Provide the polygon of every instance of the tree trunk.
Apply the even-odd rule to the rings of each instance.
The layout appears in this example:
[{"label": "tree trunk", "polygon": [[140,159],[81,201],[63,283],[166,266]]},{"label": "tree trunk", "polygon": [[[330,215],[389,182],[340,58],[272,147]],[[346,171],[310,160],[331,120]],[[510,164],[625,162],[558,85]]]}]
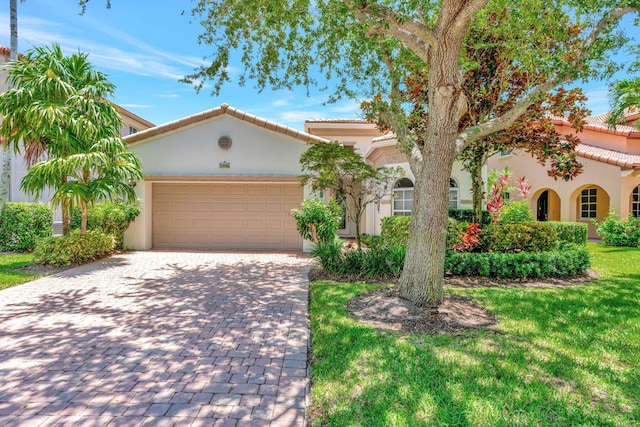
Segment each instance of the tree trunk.
[{"label": "tree trunk", "polygon": [[482,220],[482,213],[484,194],[484,182],[482,176],[482,168],[486,162],[484,156],[481,162],[475,162],[469,166],[469,172],[471,176],[472,184],[473,214],[474,222],[481,224]]},{"label": "tree trunk", "polygon": [[65,199],[61,202],[62,220],[62,232],[64,236],[70,236],[70,210],[69,201]]},{"label": "tree trunk", "polygon": [[459,120],[466,108],[466,102],[462,102],[463,91],[460,79],[460,51],[475,8],[467,8],[470,2],[463,0],[451,0],[443,3],[442,11],[435,26],[436,33],[434,42],[430,46],[428,62],[429,66],[428,94],[429,106],[429,116],[422,149],[422,160],[418,166],[411,160],[412,169],[416,178],[414,200],[406,258],[399,284],[399,294],[419,306],[431,306],[441,304],[444,295],[443,286],[450,178],[455,155]]},{"label": "tree trunk", "polygon": [[[11,162],[11,155],[9,150],[5,149],[2,158],[2,165],[0,173],[0,212],[2,212],[6,203],[9,199],[10,192]],[[10,57],[13,61],[17,59],[18,43],[17,12],[17,0],[10,0],[10,52]]]},{"label": "tree trunk", "polygon": [[413,207],[406,257],[403,272],[400,279],[399,288],[400,295],[419,306],[433,306],[439,304],[443,298],[443,284],[448,212],[449,205],[448,200],[450,172],[453,164],[453,158],[448,159],[446,155],[426,157],[420,176],[416,177]]},{"label": "tree trunk", "polygon": [[82,201],[81,206],[81,236],[85,236],[86,234],[87,228],[88,208],[86,203]]}]

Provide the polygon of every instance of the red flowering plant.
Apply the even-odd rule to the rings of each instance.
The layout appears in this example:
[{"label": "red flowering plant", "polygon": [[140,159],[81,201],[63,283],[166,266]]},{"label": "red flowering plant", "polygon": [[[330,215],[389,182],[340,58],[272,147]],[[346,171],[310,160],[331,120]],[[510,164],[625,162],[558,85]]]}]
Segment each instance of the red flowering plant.
[{"label": "red flowering plant", "polygon": [[452,245],[451,248],[453,251],[460,252],[467,252],[472,250],[480,243],[480,239],[481,231],[479,224],[475,223],[469,223],[465,232],[460,237],[460,241]]}]

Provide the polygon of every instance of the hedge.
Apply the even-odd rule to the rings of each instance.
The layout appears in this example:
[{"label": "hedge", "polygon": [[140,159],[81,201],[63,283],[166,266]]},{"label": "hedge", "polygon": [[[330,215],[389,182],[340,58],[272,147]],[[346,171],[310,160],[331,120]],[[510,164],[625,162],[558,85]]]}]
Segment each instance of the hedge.
[{"label": "hedge", "polygon": [[586,223],[572,222],[547,221],[543,223],[555,228],[559,241],[574,243],[580,245],[586,245],[588,234],[588,227]]},{"label": "hedge", "polygon": [[4,209],[0,214],[0,251],[33,251],[37,238],[52,236],[53,218],[53,214],[51,209],[47,205],[38,203],[12,202],[7,202]]},{"label": "hedge", "polygon": [[34,255],[34,261],[46,265],[65,266],[86,263],[103,257],[112,253],[115,247],[115,240],[113,235],[94,230],[87,231],[86,236],[81,236],[79,230],[74,230],[69,237],[65,236],[55,236],[39,239],[35,246]]},{"label": "hedge", "polygon": [[[122,249],[123,237],[124,232],[140,213],[140,209],[138,203],[134,204],[116,201],[110,201],[108,202],[95,204],[89,207],[87,218],[87,230],[98,230],[106,234],[110,234],[114,236],[116,240],[116,247]],[[81,225],[81,213],[79,208],[75,208],[72,215],[70,223],[71,229],[80,229]]]},{"label": "hedge", "polygon": [[[469,209],[449,209],[448,217],[455,219],[459,221],[472,223],[474,221],[473,214],[473,210]],[[483,210],[482,212],[480,224],[481,228],[488,225],[492,223],[492,216],[490,212]]]},{"label": "hedge", "polygon": [[497,222],[482,229],[481,240],[479,247],[480,252],[493,252],[508,253],[549,251],[555,248],[558,240],[557,233],[554,228],[541,222],[529,221],[531,222]]},{"label": "hedge", "polygon": [[[380,236],[383,243],[391,245],[401,244],[406,245],[408,239],[409,233],[410,216],[388,216],[381,219],[381,232]],[[449,217],[457,221],[464,223],[469,223],[473,222],[473,211],[469,209],[449,209]],[[482,214],[481,228],[483,228],[492,223],[492,215],[487,211],[483,209]]]},{"label": "hedge", "polygon": [[465,276],[485,276],[504,279],[539,278],[554,277],[567,277],[585,274],[590,265],[589,253],[585,247],[566,243],[560,250],[551,252],[490,253],[451,253],[447,255],[445,262],[445,270],[454,275]]}]

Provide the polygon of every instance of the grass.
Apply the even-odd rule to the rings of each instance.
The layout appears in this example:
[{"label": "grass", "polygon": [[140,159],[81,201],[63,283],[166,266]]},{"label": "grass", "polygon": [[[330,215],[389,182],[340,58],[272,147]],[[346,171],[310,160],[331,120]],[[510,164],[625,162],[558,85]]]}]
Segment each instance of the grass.
[{"label": "grass", "polygon": [[312,378],[312,426],[627,426],[640,424],[640,249],[609,248],[589,243],[594,268],[602,278],[585,285],[552,289],[516,289],[498,288],[454,291],[472,298],[499,316],[499,324],[488,330],[479,330],[453,336],[406,336],[380,332],[357,321],[347,313],[345,306],[348,299],[380,285],[356,284],[335,285],[318,282],[312,284],[311,317],[313,353]]},{"label": "grass", "polygon": [[42,273],[28,271],[18,270],[18,268],[33,264],[33,254],[18,254],[10,253],[8,254],[0,254],[0,290],[19,284],[30,281],[42,276]]}]

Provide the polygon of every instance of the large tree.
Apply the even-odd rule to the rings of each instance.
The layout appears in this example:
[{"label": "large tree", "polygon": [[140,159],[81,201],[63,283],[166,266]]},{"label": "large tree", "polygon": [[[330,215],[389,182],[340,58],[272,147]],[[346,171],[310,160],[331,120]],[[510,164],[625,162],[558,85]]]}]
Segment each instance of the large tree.
[{"label": "large tree", "polygon": [[88,54],[80,53],[65,56],[59,44],[48,47],[36,47],[5,66],[12,89],[0,95],[0,114],[4,115],[0,127],[0,134],[16,152],[21,151],[30,168],[21,186],[26,191],[40,197],[47,188],[54,191],[52,202],[62,209],[64,234],[69,235],[70,209],[78,205],[83,213],[82,230],[86,231],[86,217],[88,206],[97,200],[116,198],[134,199],[134,194],[130,184],[142,177],[140,162],[136,156],[127,150],[126,144],[120,136],[121,119],[117,108],[105,98],[113,94],[114,88],[103,73],[96,71],[88,60]]},{"label": "large tree", "polygon": [[[405,1],[383,0],[296,0],[285,2],[272,0],[220,1],[200,0],[193,10],[205,29],[199,41],[215,47],[210,63],[185,80],[202,83],[206,79],[213,79],[215,93],[229,78],[230,57],[237,51],[245,71],[240,82],[253,79],[259,89],[269,86],[279,88],[336,82],[334,96],[372,97],[375,93],[390,93],[389,107],[385,114],[395,133],[402,151],[406,153],[415,179],[415,198],[405,264],[399,285],[401,295],[422,306],[442,301],[449,179],[454,159],[470,144],[511,126],[536,100],[563,82],[612,73],[613,69],[606,53],[625,42],[625,36],[614,31],[622,15],[640,11],[640,0],[617,1],[611,0],[519,0],[417,0]],[[545,81],[531,81],[512,106],[501,114],[484,118],[481,122],[462,129],[459,124],[470,106],[463,89],[464,78],[478,67],[467,55],[466,46],[475,42],[467,35],[476,27],[504,39],[504,55],[514,58],[525,69],[545,76]],[[424,104],[429,116],[422,135],[415,135],[408,126],[407,109],[401,94],[408,75],[428,71],[427,94]],[[505,18],[487,26],[488,17],[504,13]],[[551,38],[560,47],[550,52],[545,46]]]}]

